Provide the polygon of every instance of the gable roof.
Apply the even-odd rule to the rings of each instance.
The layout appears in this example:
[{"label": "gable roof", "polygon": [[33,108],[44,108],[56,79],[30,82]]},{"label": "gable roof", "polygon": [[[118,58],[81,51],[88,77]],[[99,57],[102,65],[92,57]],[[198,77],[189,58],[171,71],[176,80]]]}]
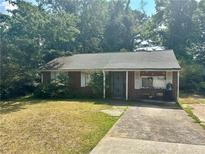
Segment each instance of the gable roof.
[{"label": "gable roof", "polygon": [[166,50],[162,51],[154,51],[150,52],[146,51],[134,52],[126,52],[104,53],[95,53],[81,54],[77,54],[70,56],[63,57],[57,58],[51,61],[44,66],[42,71],[61,70],[73,70],[77,71],[78,70],[180,70],[180,67],[173,51],[171,50]]}]

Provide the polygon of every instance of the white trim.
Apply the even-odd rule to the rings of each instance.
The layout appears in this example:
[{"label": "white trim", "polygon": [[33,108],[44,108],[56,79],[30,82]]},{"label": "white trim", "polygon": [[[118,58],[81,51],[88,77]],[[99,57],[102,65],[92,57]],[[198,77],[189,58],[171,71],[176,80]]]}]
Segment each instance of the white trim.
[{"label": "white trim", "polygon": [[126,100],[128,100],[128,71],[126,71]]},{"label": "white trim", "polygon": [[43,83],[44,74],[42,72],[41,75],[41,83]]},{"label": "white trim", "polygon": [[179,98],[179,70],[177,73],[177,101]]},{"label": "white trim", "polygon": [[156,72],[161,71],[159,72],[164,71],[164,72],[169,71],[180,71],[180,69],[158,69],[160,70],[156,69],[151,70],[153,69],[125,69],[121,68],[123,69],[107,69],[106,71],[112,72],[113,70],[113,72],[117,71],[118,72],[133,71],[138,71],[142,72],[140,71],[151,72]]},{"label": "white trim", "polygon": [[51,81],[56,81],[57,80],[59,75],[60,75],[60,72],[58,71],[54,72],[51,72]]},{"label": "white trim", "polygon": [[106,82],[105,84],[106,79],[106,75],[104,69],[103,71],[103,97],[105,100],[106,94],[105,87],[106,85],[105,86]]},{"label": "white trim", "polygon": [[90,73],[88,72],[80,72],[81,74],[81,87],[87,87],[89,85],[90,79]]},{"label": "white trim", "polygon": [[180,71],[180,69],[127,69],[121,68],[123,69],[65,69],[61,70],[63,69],[55,70],[42,70],[39,72],[93,72],[104,71],[102,70],[109,72],[113,72],[117,71],[118,72],[133,71],[154,71],[152,72],[159,71]]},{"label": "white trim", "polygon": [[166,84],[170,83],[173,84],[173,71],[166,71]]}]

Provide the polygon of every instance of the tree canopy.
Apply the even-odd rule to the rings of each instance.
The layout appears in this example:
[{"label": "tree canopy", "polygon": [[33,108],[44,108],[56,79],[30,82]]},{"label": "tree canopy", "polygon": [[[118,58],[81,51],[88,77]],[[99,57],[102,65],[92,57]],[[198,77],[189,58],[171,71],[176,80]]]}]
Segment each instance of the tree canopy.
[{"label": "tree canopy", "polygon": [[[0,32],[1,36],[0,45],[1,70],[0,87],[1,89],[0,98],[9,98],[27,94],[33,90],[39,81],[39,68],[50,60],[63,55],[69,55],[73,53],[104,52],[115,52],[136,51],[136,43],[138,40],[150,42],[155,45],[163,46],[168,49],[173,49],[182,66],[187,66],[182,74],[184,81],[188,80],[192,80],[191,74],[199,75],[197,72],[201,72],[197,82],[193,80],[193,84],[198,84],[205,85],[205,20],[205,0],[198,2],[195,0],[155,0],[156,6],[156,14],[149,17],[145,13],[143,8],[146,4],[141,0],[141,10],[133,10],[130,6],[130,0],[44,0],[36,0],[36,5],[22,0],[9,0],[9,2],[17,6],[17,9],[10,11],[10,15],[0,14]],[[182,83],[182,89],[186,89],[186,84]],[[205,89],[194,88],[194,90],[200,91]],[[192,87],[189,82],[188,88]],[[198,71],[191,71],[193,69]]]}]

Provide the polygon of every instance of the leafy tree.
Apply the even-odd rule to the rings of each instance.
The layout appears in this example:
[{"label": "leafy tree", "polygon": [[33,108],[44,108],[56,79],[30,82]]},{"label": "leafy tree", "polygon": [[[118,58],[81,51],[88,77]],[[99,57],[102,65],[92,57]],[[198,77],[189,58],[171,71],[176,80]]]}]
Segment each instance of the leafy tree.
[{"label": "leafy tree", "polygon": [[203,85],[204,84],[203,79],[203,67],[197,64],[187,64],[187,63],[183,65],[182,71],[180,75],[180,89],[185,91],[192,92],[200,91],[200,89]]},{"label": "leafy tree", "polygon": [[102,45],[103,35],[105,28],[105,24],[107,23],[108,15],[108,2],[105,0],[84,0],[82,4],[82,12],[80,16],[80,25],[79,23],[80,34],[78,38],[77,39],[78,44],[77,44],[79,53],[80,52],[101,52],[102,50]]},{"label": "leafy tree", "polygon": [[36,1],[38,4],[38,6],[43,8],[50,12],[58,14],[59,13],[65,12],[69,14],[74,14],[75,16],[79,15],[79,14],[81,11],[83,0],[36,0]]},{"label": "leafy tree", "polygon": [[0,14],[0,53],[1,59],[0,98],[10,98],[25,94],[32,91],[37,83],[40,82],[39,72],[39,68],[47,62],[59,56],[70,55],[74,53],[95,52],[119,52],[135,51],[135,46],[146,45],[145,42],[155,45],[164,46],[169,49],[173,49],[179,60],[184,61],[182,64],[182,89],[203,90],[205,79],[205,74],[202,73],[205,68],[205,0],[198,2],[194,0],[155,0],[156,4],[156,14],[150,17],[146,16],[144,9],[145,3],[141,0],[141,10],[132,10],[130,7],[130,0],[36,0],[37,6],[22,0],[7,0],[17,6],[16,10],[10,11],[10,15]]},{"label": "leafy tree", "polygon": [[35,91],[34,92],[34,97],[41,98],[69,98],[73,97],[72,91],[71,88],[71,81],[68,75],[69,74],[61,73],[57,78],[57,79],[53,81],[49,84],[39,84]]},{"label": "leafy tree", "polygon": [[95,96],[96,97],[97,97],[101,98],[103,95],[103,73],[101,72],[96,72],[92,74],[91,75],[91,80],[89,84],[90,88],[91,86],[92,91]]},{"label": "leafy tree", "polygon": [[198,7],[193,17],[193,21],[195,26],[195,33],[197,37],[196,38],[191,44],[191,45],[188,50],[189,52],[192,56],[194,61],[200,64],[204,65],[204,69],[205,67],[205,25],[205,0],[203,0],[199,2]]},{"label": "leafy tree", "polygon": [[76,28],[77,20],[74,15],[64,14],[56,14],[48,13],[43,9],[26,2],[19,0],[15,1],[15,3],[19,9],[11,11],[12,15],[10,16],[4,16],[1,21],[1,56],[2,60],[1,71],[1,79],[0,83],[1,91],[1,98],[7,98],[25,94],[27,92],[33,89],[36,79],[38,79],[38,73],[39,67],[45,64],[45,60],[49,60],[49,50],[57,51],[56,56],[61,55],[72,48],[70,46],[79,32]]},{"label": "leafy tree", "polygon": [[186,50],[186,49],[190,44],[190,42],[194,41],[197,36],[195,32],[194,33],[195,29],[194,23],[192,19],[194,15],[194,13],[197,8],[197,2],[194,0],[179,0],[181,1],[175,0],[155,0],[156,6],[156,14],[146,22],[144,27],[142,31],[142,36],[143,34],[146,38],[150,38],[149,37],[153,40],[157,40],[157,43],[175,51],[176,55],[180,57],[185,57],[189,56]]},{"label": "leafy tree", "polygon": [[135,27],[140,23],[139,20],[140,20],[144,17],[141,12],[137,11],[130,10],[129,3],[131,1],[121,0],[116,1],[112,0],[109,4],[109,19],[107,23],[105,32],[104,33],[103,49],[107,52],[120,51],[121,49],[125,49],[129,51],[133,51],[133,42],[135,34]]}]

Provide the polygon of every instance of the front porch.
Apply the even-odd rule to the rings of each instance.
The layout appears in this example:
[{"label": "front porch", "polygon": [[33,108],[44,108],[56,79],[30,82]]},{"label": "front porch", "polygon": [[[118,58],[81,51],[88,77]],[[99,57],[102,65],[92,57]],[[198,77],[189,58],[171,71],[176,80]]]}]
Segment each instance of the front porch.
[{"label": "front porch", "polygon": [[[122,99],[128,100],[145,99],[170,100],[177,100],[178,94],[178,77],[179,73],[176,71],[103,71],[103,98]],[[171,87],[170,91],[168,91],[167,86],[169,83]]]}]

